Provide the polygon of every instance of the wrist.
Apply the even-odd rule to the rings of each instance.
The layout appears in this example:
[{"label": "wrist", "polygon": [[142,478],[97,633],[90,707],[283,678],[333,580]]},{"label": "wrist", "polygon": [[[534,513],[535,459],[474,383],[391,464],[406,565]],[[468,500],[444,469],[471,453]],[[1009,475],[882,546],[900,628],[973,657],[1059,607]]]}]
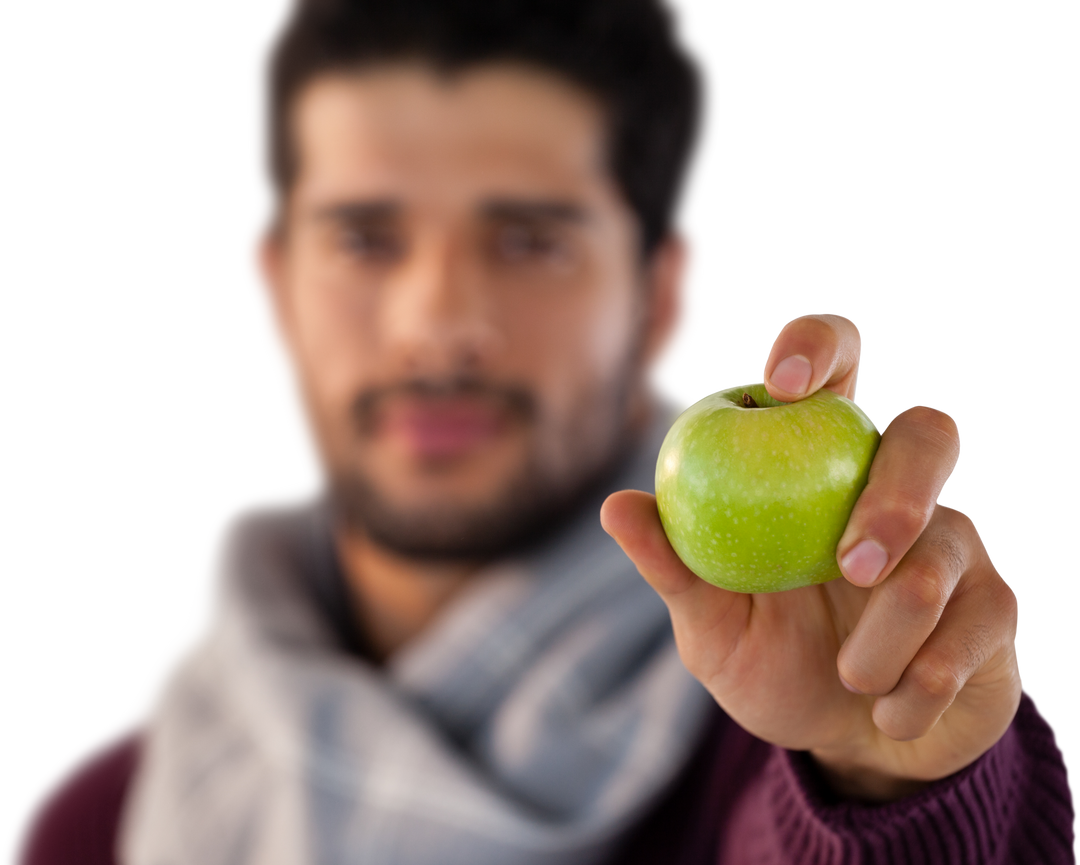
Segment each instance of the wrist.
[{"label": "wrist", "polygon": [[839,797],[883,804],[901,799],[919,792],[928,785],[928,781],[901,777],[871,768],[820,750],[810,750],[810,755],[828,787]]}]

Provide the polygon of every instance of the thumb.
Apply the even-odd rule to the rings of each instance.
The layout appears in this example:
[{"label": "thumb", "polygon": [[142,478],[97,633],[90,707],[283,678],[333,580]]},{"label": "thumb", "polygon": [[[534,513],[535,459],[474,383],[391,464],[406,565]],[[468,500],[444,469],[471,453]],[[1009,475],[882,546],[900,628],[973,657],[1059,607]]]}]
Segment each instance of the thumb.
[{"label": "thumb", "polygon": [[600,517],[603,528],[612,536],[638,568],[639,572],[664,599],[673,598],[691,589],[698,579],[681,561],[669,543],[660,521],[655,496],[636,490],[626,490],[610,495],[601,508]]},{"label": "thumb", "polygon": [[[712,631],[712,639],[720,640],[721,635],[715,632],[718,626],[739,628],[745,627],[751,596],[728,591],[712,585],[697,577],[679,558],[668,541],[658,514],[655,497],[642,491],[625,490],[610,495],[602,506],[600,515],[602,526],[618,543],[646,580],[667,604],[680,645],[699,642],[696,638]],[[729,614],[744,608],[746,615],[734,616]],[[737,638],[738,633],[731,633],[731,638]]]}]

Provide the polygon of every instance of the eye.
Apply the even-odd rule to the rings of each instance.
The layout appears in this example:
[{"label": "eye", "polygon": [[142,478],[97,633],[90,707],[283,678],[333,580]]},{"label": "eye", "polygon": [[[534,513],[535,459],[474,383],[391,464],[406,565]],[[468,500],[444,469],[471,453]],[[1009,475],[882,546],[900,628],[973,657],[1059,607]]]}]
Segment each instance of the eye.
[{"label": "eye", "polygon": [[379,225],[356,225],[343,227],[340,234],[340,244],[351,256],[374,263],[382,263],[396,260],[403,252],[404,242],[398,231],[392,227]]},{"label": "eye", "polygon": [[560,261],[568,255],[568,245],[557,229],[547,226],[525,223],[508,223],[496,227],[493,240],[494,252],[499,260],[509,263],[525,263],[531,261]]}]

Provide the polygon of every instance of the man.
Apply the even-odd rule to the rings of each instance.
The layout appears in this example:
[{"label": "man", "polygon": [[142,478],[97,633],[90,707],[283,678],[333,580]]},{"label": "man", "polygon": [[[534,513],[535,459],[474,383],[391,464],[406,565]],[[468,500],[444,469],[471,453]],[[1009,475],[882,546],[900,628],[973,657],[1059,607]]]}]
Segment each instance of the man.
[{"label": "man", "polygon": [[[696,80],[662,9],[648,0],[355,2],[316,0],[300,5],[273,58],[272,153],[280,210],[262,251],[268,286],[327,471],[328,496],[312,507],[251,517],[235,530],[224,572],[221,609],[209,639],[178,671],[146,729],[82,773],[42,815],[26,860],[129,863],[1071,862],[1071,803],[1053,736],[1021,693],[1013,645],[1015,603],[966,517],[935,504],[959,448],[953,422],[933,409],[911,409],[886,429],[869,481],[836,552],[845,580],[777,595],[737,596],[696,580],[665,541],[649,491],[656,452],[673,413],[649,394],[645,375],[674,322],[683,256],[671,217],[697,114]],[[859,334],[845,318],[818,315],[791,322],[778,337],[764,369],[770,393],[789,402],[826,388],[852,397],[858,368]]]}]

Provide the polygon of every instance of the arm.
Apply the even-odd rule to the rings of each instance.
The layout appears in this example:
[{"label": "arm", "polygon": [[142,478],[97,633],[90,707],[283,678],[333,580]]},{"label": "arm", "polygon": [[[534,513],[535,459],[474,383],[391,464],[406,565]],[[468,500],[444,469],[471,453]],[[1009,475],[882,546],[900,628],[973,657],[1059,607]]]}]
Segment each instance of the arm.
[{"label": "arm", "polygon": [[[614,494],[605,504],[601,520],[668,605],[682,660],[732,718],[756,737],[784,749],[807,753],[826,788],[845,799],[885,803],[913,796],[972,765],[1004,738],[1020,703],[1020,683],[1014,651],[1015,598],[992,565],[973,525],[963,514],[937,505],[937,497],[958,456],[958,440],[953,420],[931,409],[917,408],[901,414],[885,431],[868,480],[836,550],[843,580],[777,594],[749,595],[730,593],[701,581],[681,563],[666,540],[651,495],[628,491]],[[813,316],[791,322],[779,336],[766,367],[766,385],[775,398],[791,403],[824,387],[853,398],[859,358],[859,335],[850,321],[832,316]]]},{"label": "arm", "polygon": [[930,784],[911,796],[883,805],[839,797],[821,774],[819,766],[807,753],[774,748],[761,771],[748,784],[728,820],[715,862],[719,865],[751,861],[794,863],[911,863],[1001,865],[1030,862],[1057,865],[1072,863],[1072,812],[1064,766],[1050,730],[1025,696],[1008,731],[991,749],[959,773]]}]

